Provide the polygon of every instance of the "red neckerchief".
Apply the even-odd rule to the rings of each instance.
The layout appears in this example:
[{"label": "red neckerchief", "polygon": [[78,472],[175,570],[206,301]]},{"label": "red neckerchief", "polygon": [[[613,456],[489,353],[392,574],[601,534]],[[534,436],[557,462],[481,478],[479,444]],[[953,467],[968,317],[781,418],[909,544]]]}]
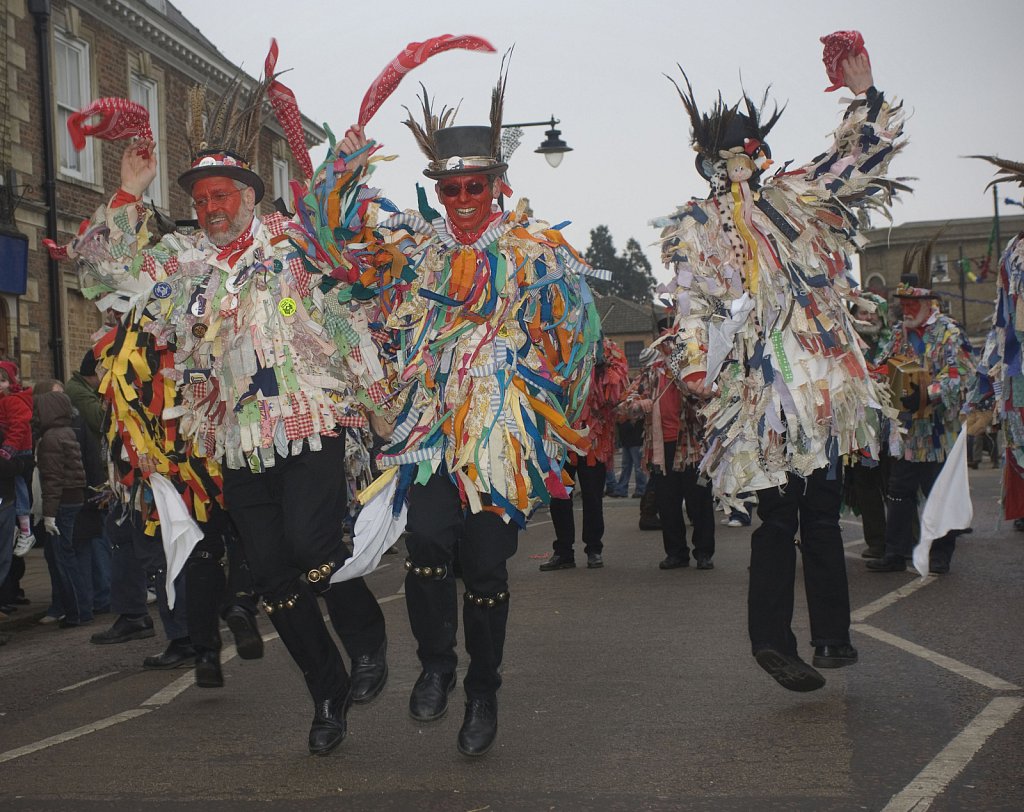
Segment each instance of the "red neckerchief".
[{"label": "red neckerchief", "polygon": [[474,243],[493,222],[501,216],[502,212],[499,211],[492,214],[490,218],[475,232],[467,232],[461,229],[449,220],[448,224],[451,234],[459,243],[468,245]]},{"label": "red neckerchief", "polygon": [[226,260],[230,266],[233,266],[245,253],[252,245],[254,241],[254,230],[251,222],[249,227],[238,237],[226,246],[223,246],[217,255],[217,259],[222,261]]}]

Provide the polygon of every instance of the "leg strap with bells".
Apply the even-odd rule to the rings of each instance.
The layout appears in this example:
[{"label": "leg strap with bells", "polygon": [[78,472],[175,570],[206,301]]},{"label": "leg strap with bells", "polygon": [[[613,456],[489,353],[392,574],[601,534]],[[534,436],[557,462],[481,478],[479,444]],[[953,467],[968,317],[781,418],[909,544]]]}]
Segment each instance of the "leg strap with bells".
[{"label": "leg strap with bells", "polygon": [[342,566],[334,561],[328,561],[317,567],[311,569],[306,573],[305,577],[317,595],[321,595],[330,588],[330,580],[333,574]]},{"label": "leg strap with bells", "polygon": [[431,565],[423,566],[414,564],[411,559],[407,558],[405,562],[405,569],[412,574],[425,579],[433,579],[442,580],[448,575],[448,569],[447,565]]},{"label": "leg strap with bells", "polygon": [[264,599],[261,603],[264,610],[268,616],[272,615],[277,612],[293,608],[296,604],[300,595],[296,592],[286,596],[276,601]]},{"label": "leg strap with bells", "polygon": [[499,592],[492,596],[487,596],[473,593],[467,590],[464,594],[464,601],[468,604],[488,608],[492,608],[509,601],[510,595],[508,591]]}]

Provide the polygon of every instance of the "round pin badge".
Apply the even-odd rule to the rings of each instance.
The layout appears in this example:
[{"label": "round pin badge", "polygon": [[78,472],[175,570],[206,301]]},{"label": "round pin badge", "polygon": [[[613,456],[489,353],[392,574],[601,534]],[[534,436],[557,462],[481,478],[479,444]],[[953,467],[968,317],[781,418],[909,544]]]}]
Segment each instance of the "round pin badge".
[{"label": "round pin badge", "polygon": [[278,306],[279,311],[283,316],[288,317],[294,315],[297,310],[297,305],[294,299],[290,297],[286,297],[281,299]]},{"label": "round pin badge", "polygon": [[154,286],[153,291],[154,296],[159,299],[166,299],[172,294],[172,286],[167,282],[159,282]]},{"label": "round pin badge", "polygon": [[205,323],[196,323],[191,329],[192,334],[196,337],[201,339],[206,335],[208,328]]}]

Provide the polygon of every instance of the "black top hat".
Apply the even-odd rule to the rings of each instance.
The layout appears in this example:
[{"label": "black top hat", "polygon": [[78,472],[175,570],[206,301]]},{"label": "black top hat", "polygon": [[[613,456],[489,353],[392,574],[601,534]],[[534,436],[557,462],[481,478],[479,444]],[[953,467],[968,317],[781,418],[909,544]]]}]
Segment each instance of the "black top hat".
[{"label": "black top hat", "polygon": [[435,158],[424,172],[425,176],[436,179],[457,175],[476,174],[501,175],[509,166],[492,153],[492,126],[456,126],[437,130],[433,134],[433,141]]},{"label": "black top hat", "polygon": [[189,195],[195,183],[205,177],[223,176],[240,181],[253,188],[256,195],[255,200],[256,204],[264,197],[265,188],[262,179],[249,168],[249,163],[239,155],[228,150],[207,149],[198,153],[190,168],[180,175],[177,182]]}]

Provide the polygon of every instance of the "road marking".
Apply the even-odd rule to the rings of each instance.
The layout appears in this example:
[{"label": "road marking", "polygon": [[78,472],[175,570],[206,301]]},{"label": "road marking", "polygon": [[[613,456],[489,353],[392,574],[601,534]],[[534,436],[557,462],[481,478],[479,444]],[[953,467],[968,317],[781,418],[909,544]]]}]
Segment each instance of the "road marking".
[{"label": "road marking", "polygon": [[852,629],[903,650],[924,660],[992,690],[1001,691],[1018,691],[1020,687],[966,664],[928,649],[867,624],[854,624]]},{"label": "road marking", "polygon": [[996,697],[898,794],[884,807],[883,812],[924,812],[949,785],[973,758],[991,736],[1010,721],[1024,704],[1024,697]]},{"label": "road marking", "polygon": [[69,731],[47,738],[26,746],[0,753],[0,763],[8,761],[61,744],[135,718],[150,712],[148,708],[139,708],[126,711]]},{"label": "road marking", "polygon": [[58,693],[68,692],[113,675],[120,673],[119,671],[114,671],[97,676],[63,688],[58,689]]},{"label": "road marking", "polygon": [[863,621],[872,615],[890,606],[899,600],[908,596],[927,585],[936,582],[937,578],[915,578],[914,580],[885,595],[869,604],[851,613],[851,621],[855,623]]}]

